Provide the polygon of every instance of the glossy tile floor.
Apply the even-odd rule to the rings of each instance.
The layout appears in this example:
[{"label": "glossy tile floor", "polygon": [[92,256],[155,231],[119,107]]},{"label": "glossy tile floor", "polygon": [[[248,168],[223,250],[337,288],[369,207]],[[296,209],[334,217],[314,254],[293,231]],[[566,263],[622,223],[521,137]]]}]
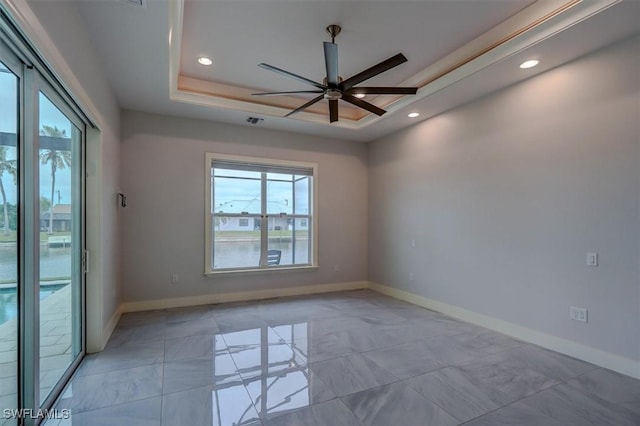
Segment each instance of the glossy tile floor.
[{"label": "glossy tile floor", "polygon": [[640,425],[640,381],[409,304],[366,290],[260,302],[205,306],[124,314],[104,352],[86,358],[56,407],[72,410],[71,420],[48,421],[46,425],[162,425],[166,426],[249,425],[341,426],[354,425],[564,425]]}]

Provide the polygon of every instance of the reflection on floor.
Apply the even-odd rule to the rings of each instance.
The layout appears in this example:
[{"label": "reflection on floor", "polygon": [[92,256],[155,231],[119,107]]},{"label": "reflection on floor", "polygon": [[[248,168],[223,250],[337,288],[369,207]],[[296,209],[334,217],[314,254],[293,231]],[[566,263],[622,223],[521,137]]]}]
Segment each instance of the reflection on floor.
[{"label": "reflection on floor", "polygon": [[50,421],[46,425],[301,425],[500,425],[640,425],[640,381],[447,317],[367,290],[259,302],[206,306],[124,314],[105,351],[87,357],[56,407],[73,411],[71,419]]}]

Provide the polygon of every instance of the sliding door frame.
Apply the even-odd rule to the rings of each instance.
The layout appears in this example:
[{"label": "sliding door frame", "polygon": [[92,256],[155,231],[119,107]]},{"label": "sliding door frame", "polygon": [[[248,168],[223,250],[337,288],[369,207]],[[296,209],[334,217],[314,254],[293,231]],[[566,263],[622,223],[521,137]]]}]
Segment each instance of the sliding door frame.
[{"label": "sliding door frame", "polygon": [[[58,108],[71,123],[72,127],[70,137],[72,151],[74,147],[74,127],[80,131],[80,137],[77,143],[77,150],[72,157],[72,208],[79,204],[79,217],[75,217],[72,209],[72,237],[76,231],[80,246],[79,250],[74,250],[71,257],[72,265],[71,277],[72,305],[72,353],[78,352],[61,377],[41,404],[42,408],[50,408],[59,395],[86,353],[86,268],[83,259],[86,248],[85,212],[86,190],[86,172],[85,168],[86,138],[86,124],[73,110],[53,86],[38,73],[34,72],[35,82],[33,95],[36,101],[37,106],[34,110],[35,126],[33,130],[33,142],[34,148],[37,152],[40,146],[39,97],[40,93],[48,98],[54,106]],[[40,394],[39,374],[34,377],[35,381],[34,389],[37,393],[35,408],[39,408]],[[39,253],[39,208],[35,212],[37,218],[36,249]],[[40,280],[35,283],[35,302],[39,304]],[[36,329],[40,324],[40,308],[36,305]],[[73,310],[80,309],[80,322],[77,323]],[[34,174],[38,174],[35,181],[39,183],[39,168],[34,166]],[[40,192],[39,185],[36,195],[36,201],[39,205]],[[35,152],[37,161],[35,165],[39,164],[39,153]],[[74,176],[79,177],[79,182],[75,182]],[[36,350],[40,347],[39,338]],[[35,359],[40,360],[39,352]],[[74,182],[80,187],[75,187]],[[76,335],[79,341],[75,340]]]},{"label": "sliding door frame", "polygon": [[[50,410],[86,353],[86,265],[84,259],[86,248],[86,147],[87,130],[92,124],[60,85],[46,65],[34,52],[7,19],[0,7],[0,54],[3,63],[18,79],[18,90],[16,150],[18,168],[17,217],[17,235],[18,267],[16,292],[18,300],[17,353],[17,409],[30,410],[22,412],[24,417],[18,420],[18,424],[28,426],[41,424],[46,419],[33,417],[25,413],[37,414],[39,409]],[[71,345],[73,358],[66,370],[41,404],[40,385],[40,183],[40,138],[39,134],[40,118],[40,93],[47,97],[72,124],[71,140],[72,158],[72,205],[75,211],[72,215],[72,235],[78,239],[79,248],[72,248],[71,302],[72,306]],[[80,133],[77,143],[73,141],[75,132],[73,125]]]}]

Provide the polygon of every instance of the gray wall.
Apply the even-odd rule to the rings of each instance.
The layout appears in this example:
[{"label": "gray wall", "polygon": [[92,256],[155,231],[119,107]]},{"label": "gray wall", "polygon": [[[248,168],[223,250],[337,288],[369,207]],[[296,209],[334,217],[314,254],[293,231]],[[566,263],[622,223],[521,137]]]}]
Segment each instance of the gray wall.
[{"label": "gray wall", "polygon": [[[122,118],[122,184],[128,198],[128,207],[123,210],[123,282],[126,302],[130,302],[179,297],[342,282],[364,281],[367,277],[367,150],[366,145],[248,127],[216,124],[205,121],[125,111]],[[206,152],[212,152],[318,163],[319,185],[319,271],[277,272],[263,274],[204,277],[204,161]],[[171,277],[174,272],[180,275],[180,283],[172,286]],[[340,272],[334,272],[334,264],[341,264]]]},{"label": "gray wall", "polygon": [[[640,181],[640,39],[636,38],[611,47],[372,143],[369,152],[369,280],[607,351],[630,359],[640,359],[639,201]],[[589,308],[588,325],[569,319],[570,305]],[[594,251],[601,255],[598,268],[585,266],[585,253]],[[411,239],[416,239],[416,248],[411,248]],[[409,272],[415,273],[415,280],[409,280]]]}]

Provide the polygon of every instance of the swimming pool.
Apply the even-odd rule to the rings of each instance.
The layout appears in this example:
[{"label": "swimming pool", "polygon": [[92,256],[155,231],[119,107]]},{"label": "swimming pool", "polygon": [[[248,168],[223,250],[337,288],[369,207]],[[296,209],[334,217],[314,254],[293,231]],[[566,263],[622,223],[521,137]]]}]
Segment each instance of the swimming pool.
[{"label": "swimming pool", "polygon": [[[0,288],[0,325],[16,317],[17,315],[17,295],[16,288]],[[43,300],[58,290],[70,284],[68,283],[43,285],[40,290],[39,300]]]}]

